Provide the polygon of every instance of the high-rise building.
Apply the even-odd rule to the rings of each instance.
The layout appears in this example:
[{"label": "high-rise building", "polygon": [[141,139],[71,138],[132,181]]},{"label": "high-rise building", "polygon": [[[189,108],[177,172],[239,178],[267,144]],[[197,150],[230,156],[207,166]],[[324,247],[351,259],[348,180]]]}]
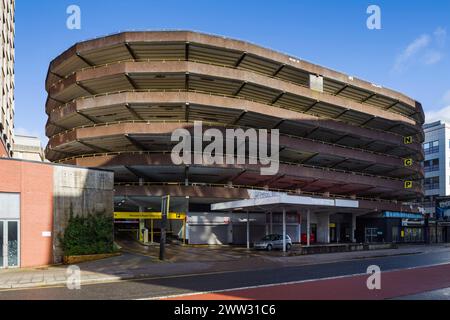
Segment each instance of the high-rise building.
[{"label": "high-rise building", "polygon": [[1,47],[0,62],[1,73],[0,76],[0,91],[1,103],[0,120],[0,157],[8,157],[12,156],[14,126],[14,76],[15,46],[14,42],[15,32],[15,19],[14,15],[15,9],[15,0],[5,0],[0,2],[1,13],[0,16],[1,31],[0,42]]},{"label": "high-rise building", "polygon": [[425,193],[425,206],[427,213],[434,214],[435,208],[435,197],[450,196],[450,124],[440,121],[424,125],[425,137],[424,147],[425,157],[424,165],[425,177],[424,185]]}]

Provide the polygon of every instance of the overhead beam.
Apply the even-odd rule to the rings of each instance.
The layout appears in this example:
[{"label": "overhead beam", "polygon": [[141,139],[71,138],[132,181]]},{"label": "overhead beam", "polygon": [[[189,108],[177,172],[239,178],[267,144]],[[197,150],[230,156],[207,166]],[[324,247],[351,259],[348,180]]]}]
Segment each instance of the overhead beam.
[{"label": "overhead beam", "polygon": [[143,178],[149,180],[147,181],[151,181],[150,177],[147,175],[129,166],[124,166],[125,168],[139,179]]},{"label": "overhead beam", "polygon": [[144,145],[132,137],[128,134],[126,134],[125,137],[129,142],[141,151],[146,151],[147,149]]},{"label": "overhead beam", "polygon": [[190,42],[186,42],[185,47],[185,61],[189,61],[190,57]]},{"label": "overhead beam", "polygon": [[189,122],[190,118],[190,104],[188,103],[186,103],[185,108],[185,121],[188,122]]},{"label": "overhead beam", "polygon": [[336,120],[343,116],[351,110],[349,109],[347,109],[345,110],[339,114],[335,117]]},{"label": "overhead beam", "polygon": [[81,88],[81,89],[85,91],[89,94],[94,96],[94,95],[98,94],[97,93],[90,89],[89,89],[83,85],[79,82],[76,82],[77,86]]},{"label": "overhead beam", "polygon": [[302,112],[306,113],[310,111],[321,102],[319,101],[317,101]]},{"label": "overhead beam", "polygon": [[286,120],[287,119],[282,119],[278,121],[272,128],[273,129],[278,129]]},{"label": "overhead beam", "polygon": [[131,78],[129,74],[127,74],[129,73],[125,74],[125,77],[128,82],[134,90],[138,90],[139,89],[135,81]]},{"label": "overhead beam", "polygon": [[236,91],[233,95],[234,96],[238,96],[247,84],[247,82],[244,82]]},{"label": "overhead beam", "polygon": [[87,143],[81,140],[77,140],[77,142],[97,152],[102,153],[110,153],[111,151],[111,150],[93,145],[89,143]]},{"label": "overhead beam", "polygon": [[270,103],[272,105],[276,104],[280,99],[284,96],[285,92],[282,92],[276,96]]},{"label": "overhead beam", "polygon": [[348,83],[347,85],[345,85],[335,93],[333,94],[336,96],[337,96],[349,87]]},{"label": "overhead beam", "polygon": [[386,110],[387,111],[393,108],[401,102],[397,100],[394,104],[390,105]]},{"label": "overhead beam", "polygon": [[130,114],[138,120],[145,121],[129,104],[125,104],[126,109],[128,110]]},{"label": "overhead beam", "polygon": [[287,66],[284,64],[282,65],[278,68],[277,69],[272,75],[272,77],[275,77]]},{"label": "overhead beam", "polygon": [[242,111],[238,117],[230,124],[232,125],[237,125],[239,122],[248,112],[249,111],[245,110],[243,111]]},{"label": "overhead beam", "polygon": [[95,124],[98,124],[102,123],[102,122],[96,119],[95,118],[85,114],[83,112],[79,111],[77,111],[77,115],[78,114],[83,117]]},{"label": "overhead beam", "polygon": [[95,66],[95,64],[90,61],[82,56],[81,54],[77,52],[76,55],[81,60],[85,63],[91,67]]},{"label": "overhead beam", "polygon": [[125,47],[132,58],[134,60],[138,60],[138,59],[134,52],[129,44],[130,43],[125,43]]},{"label": "overhead beam", "polygon": [[348,161],[349,160],[347,157],[346,159],[338,161],[338,162],[329,167],[331,169],[333,169],[342,164]]},{"label": "overhead beam", "polygon": [[361,100],[361,103],[364,103],[373,98],[377,96],[377,93],[374,93],[365,98]]},{"label": "overhead beam", "polygon": [[238,68],[241,64],[247,55],[247,52],[244,52],[240,57],[236,63],[235,62],[235,67]]}]

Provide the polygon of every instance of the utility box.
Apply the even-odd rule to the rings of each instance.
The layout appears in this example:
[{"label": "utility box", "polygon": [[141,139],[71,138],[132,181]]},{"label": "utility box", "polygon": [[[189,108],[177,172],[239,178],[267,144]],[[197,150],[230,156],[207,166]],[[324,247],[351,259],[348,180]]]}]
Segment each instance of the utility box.
[{"label": "utility box", "polygon": [[324,92],[324,88],[323,77],[320,76],[310,75],[310,89],[315,91],[323,93]]},{"label": "utility box", "polygon": [[143,242],[145,243],[149,243],[149,231],[148,229],[144,229],[142,230],[143,236]]}]

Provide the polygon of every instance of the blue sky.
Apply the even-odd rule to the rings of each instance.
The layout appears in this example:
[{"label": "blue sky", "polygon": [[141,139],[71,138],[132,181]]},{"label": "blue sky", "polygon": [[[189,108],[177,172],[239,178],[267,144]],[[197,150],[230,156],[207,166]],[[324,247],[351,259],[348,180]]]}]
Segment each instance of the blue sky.
[{"label": "blue sky", "polygon": [[[371,1],[349,0],[345,1],[327,0],[154,0],[40,0],[34,1],[16,0],[16,132],[23,134],[39,135],[46,144],[44,129],[46,120],[45,107],[46,95],[44,84],[49,62],[63,51],[78,41],[126,30],[146,30],[175,29],[192,30],[221,35],[248,41],[273,49],[400,91],[422,102],[431,120],[444,117],[450,120],[450,2],[442,0],[430,1]],[[80,6],[82,15],[82,30],[70,30],[66,29],[67,7],[73,4]],[[367,9],[372,4],[379,5],[382,15],[382,30],[370,30],[366,27]]]}]

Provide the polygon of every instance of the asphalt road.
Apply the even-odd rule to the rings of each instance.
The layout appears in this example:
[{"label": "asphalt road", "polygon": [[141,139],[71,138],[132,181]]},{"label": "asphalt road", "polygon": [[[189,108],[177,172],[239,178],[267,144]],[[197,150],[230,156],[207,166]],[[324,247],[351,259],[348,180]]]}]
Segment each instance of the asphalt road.
[{"label": "asphalt road", "polygon": [[[151,279],[144,280],[82,286],[81,290],[69,290],[65,288],[48,288],[7,291],[0,291],[0,300],[114,300],[145,299],[187,294],[193,293],[233,289],[264,285],[347,276],[366,273],[368,266],[377,265],[384,271],[404,269],[434,265],[446,263],[450,263],[450,252],[440,251],[421,254],[402,256],[384,257],[324,264],[253,271],[218,273],[220,274],[188,275],[179,277]],[[434,291],[434,299],[446,299],[448,290]]]}]

